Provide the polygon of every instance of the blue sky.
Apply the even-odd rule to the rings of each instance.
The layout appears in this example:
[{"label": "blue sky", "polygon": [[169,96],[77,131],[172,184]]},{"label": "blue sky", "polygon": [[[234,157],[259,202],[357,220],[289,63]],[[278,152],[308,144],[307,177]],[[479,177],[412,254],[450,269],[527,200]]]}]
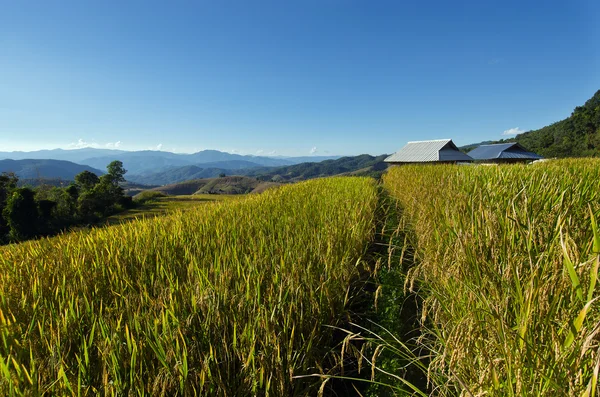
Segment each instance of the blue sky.
[{"label": "blue sky", "polygon": [[458,145],[503,137],[504,131],[527,131],[561,120],[600,89],[600,29],[596,20],[600,13],[599,1],[516,1],[428,2],[325,0],[281,1],[22,1],[0,0],[0,151],[91,146],[135,150],[153,148],[181,152],[214,149],[247,154],[280,155],[392,153],[410,140],[452,138]]}]

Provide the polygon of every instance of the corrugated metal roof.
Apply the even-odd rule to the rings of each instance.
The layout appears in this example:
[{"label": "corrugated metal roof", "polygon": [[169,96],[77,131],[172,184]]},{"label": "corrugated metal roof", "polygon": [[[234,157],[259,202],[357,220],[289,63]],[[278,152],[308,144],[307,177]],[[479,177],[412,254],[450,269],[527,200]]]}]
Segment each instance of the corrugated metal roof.
[{"label": "corrugated metal roof", "polygon": [[527,151],[524,147],[517,143],[506,143],[504,144],[500,144],[482,145],[474,149],[468,153],[473,159],[478,160],[512,159],[534,160],[543,158],[543,157],[535,153]]},{"label": "corrugated metal roof", "polygon": [[442,139],[438,140],[418,141],[408,142],[406,146],[384,160],[386,162],[400,162],[404,163],[425,162],[450,161],[472,161],[471,157],[459,151],[451,139]]}]

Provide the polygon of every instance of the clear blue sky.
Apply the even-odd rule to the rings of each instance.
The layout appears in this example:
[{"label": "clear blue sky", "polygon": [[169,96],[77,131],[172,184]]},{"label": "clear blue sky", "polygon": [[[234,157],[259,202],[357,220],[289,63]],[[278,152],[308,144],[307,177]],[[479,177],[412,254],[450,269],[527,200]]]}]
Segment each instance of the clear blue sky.
[{"label": "clear blue sky", "polygon": [[487,1],[455,2],[317,0],[285,1],[26,1],[0,0],[0,151],[93,145],[131,150],[154,148],[183,152],[214,149],[252,154],[277,154],[281,155],[391,153],[410,140],[452,137],[458,145],[502,137],[503,131],[536,129],[565,117],[600,89],[600,1]]}]

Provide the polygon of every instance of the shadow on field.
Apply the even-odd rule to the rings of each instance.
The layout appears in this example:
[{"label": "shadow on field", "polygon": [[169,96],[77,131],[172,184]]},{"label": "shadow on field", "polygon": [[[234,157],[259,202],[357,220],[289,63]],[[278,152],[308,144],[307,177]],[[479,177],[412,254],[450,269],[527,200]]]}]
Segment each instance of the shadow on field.
[{"label": "shadow on field", "polygon": [[433,391],[428,387],[426,371],[428,352],[416,341],[421,335],[421,299],[414,293],[408,292],[405,287],[406,275],[415,264],[414,247],[414,232],[402,215],[402,209],[398,201],[391,197],[381,188],[376,237],[369,248],[367,261],[370,268],[350,293],[355,302],[351,307],[348,322],[334,331],[334,344],[341,353],[337,367],[339,375],[328,379],[323,391],[323,396],[381,396],[414,395],[414,391],[395,377],[400,377],[427,396]]}]

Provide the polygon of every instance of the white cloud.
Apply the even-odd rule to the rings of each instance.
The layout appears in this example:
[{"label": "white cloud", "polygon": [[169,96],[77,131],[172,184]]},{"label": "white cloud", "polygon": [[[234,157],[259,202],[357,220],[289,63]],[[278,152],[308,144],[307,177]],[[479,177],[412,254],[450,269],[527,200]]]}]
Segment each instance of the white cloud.
[{"label": "white cloud", "polygon": [[267,153],[267,154],[272,156],[277,154],[277,152],[278,151],[274,150]]},{"label": "white cloud", "polygon": [[262,150],[257,150],[256,153],[256,155],[260,155],[264,154],[264,150],[260,149]]},{"label": "white cloud", "polygon": [[105,145],[107,148],[112,149],[116,149],[120,147],[121,145],[121,141],[116,141],[118,142],[110,143],[110,142]]},{"label": "white cloud", "polygon": [[96,148],[100,146],[95,142],[87,142],[80,138],[77,142],[73,142],[68,145],[68,148],[74,149],[89,148]]},{"label": "white cloud", "polygon": [[157,145],[155,149],[159,151],[162,150],[163,144],[161,143]]},{"label": "white cloud", "polygon": [[312,148],[311,148],[309,152],[311,155],[316,153],[318,150],[316,146]]},{"label": "white cloud", "polygon": [[510,136],[520,134],[526,132],[518,127],[514,128],[511,128],[507,130],[506,130],[501,134],[504,136]]}]

